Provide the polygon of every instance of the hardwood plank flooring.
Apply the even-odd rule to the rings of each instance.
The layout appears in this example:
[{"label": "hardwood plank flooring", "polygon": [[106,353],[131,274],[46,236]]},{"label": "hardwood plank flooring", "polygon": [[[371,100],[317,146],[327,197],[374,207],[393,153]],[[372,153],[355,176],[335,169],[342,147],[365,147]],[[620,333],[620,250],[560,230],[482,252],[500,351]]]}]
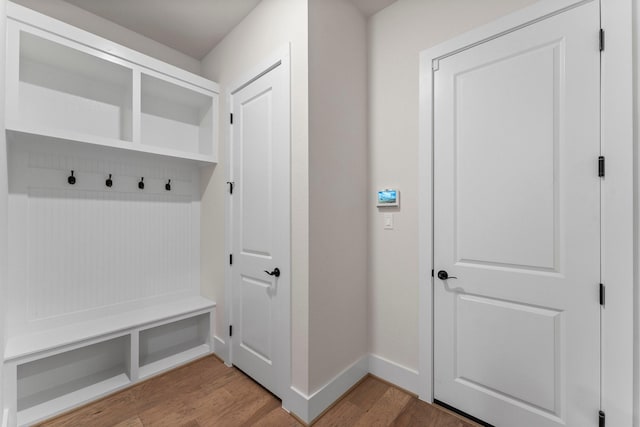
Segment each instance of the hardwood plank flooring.
[{"label": "hardwood plank flooring", "polygon": [[[227,367],[215,357],[210,356],[144,382],[76,410],[40,424],[43,427],[164,427],[207,427],[212,426],[233,427],[237,426],[274,427],[296,427],[304,425],[281,408],[281,402],[275,397],[237,369]],[[429,427],[474,427],[479,426],[437,406],[430,405],[405,392],[369,375],[314,423],[314,427],[362,427],[383,426],[406,427],[412,426]]]}]

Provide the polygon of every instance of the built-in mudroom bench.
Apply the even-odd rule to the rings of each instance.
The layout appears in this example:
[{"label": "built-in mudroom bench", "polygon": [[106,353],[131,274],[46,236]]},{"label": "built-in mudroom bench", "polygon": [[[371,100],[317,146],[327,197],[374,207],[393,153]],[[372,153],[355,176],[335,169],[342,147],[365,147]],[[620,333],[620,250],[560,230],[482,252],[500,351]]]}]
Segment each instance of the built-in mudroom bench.
[{"label": "built-in mudroom bench", "polygon": [[3,388],[10,425],[30,425],[212,352],[215,303],[200,294],[200,178],[203,168],[213,169],[217,161],[218,84],[23,7],[9,2],[7,9],[6,125],[9,184],[9,266],[5,320],[7,340],[3,357]]}]

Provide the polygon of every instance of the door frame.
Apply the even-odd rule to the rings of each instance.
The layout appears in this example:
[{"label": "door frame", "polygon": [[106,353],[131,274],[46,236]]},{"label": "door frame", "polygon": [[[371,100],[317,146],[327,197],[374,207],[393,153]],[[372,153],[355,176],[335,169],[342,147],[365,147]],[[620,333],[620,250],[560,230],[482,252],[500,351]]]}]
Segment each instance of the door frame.
[{"label": "door frame", "polygon": [[[633,24],[633,0],[601,1],[601,26],[605,31],[605,48],[601,57],[601,150],[606,159],[607,174],[602,182],[601,203],[601,281],[606,287],[606,305],[601,311],[602,326],[601,371],[601,409],[606,412],[607,425],[626,426],[638,425],[636,404],[639,400],[638,383],[638,372],[634,372],[634,277],[635,251],[634,238],[638,231],[635,227],[634,218],[637,208],[634,204],[634,143]],[[542,0],[530,6],[436,46],[420,52],[419,113],[419,277],[418,282],[419,304],[419,398],[433,403],[434,318],[433,279],[431,275],[433,262],[433,66],[441,59],[570,8],[595,0]],[[598,35],[594,33],[594,47],[598,42]]]},{"label": "door frame", "polygon": [[[278,282],[281,311],[278,318],[276,346],[274,360],[280,361],[276,368],[277,390],[272,392],[279,395],[283,402],[287,400],[291,382],[291,282],[284,277],[291,277],[290,273],[283,276]],[[290,89],[291,81],[290,58],[290,45],[287,44],[276,51],[231,84],[225,92],[228,113],[233,115],[233,94],[237,92],[273,69],[280,67],[286,78],[283,88],[286,101],[286,113],[287,123],[285,131],[289,146],[289,157],[285,162],[290,165],[291,139],[291,102]],[[225,261],[224,281],[225,279],[225,332],[227,356],[224,362],[230,367],[233,363],[233,351],[231,343],[232,338],[229,334],[229,325],[231,325],[233,309],[233,282],[232,278],[233,266]],[[232,196],[227,189],[225,193],[225,254],[233,254],[233,209]],[[225,120],[227,132],[225,143],[227,167],[226,174],[226,181],[233,182],[233,152],[232,148],[233,134],[233,127],[227,115]],[[283,238],[287,241],[288,255],[280,264],[281,268],[285,271],[291,272],[291,231],[289,226]],[[291,171],[289,167],[289,184],[285,189],[285,199],[289,200],[289,206],[286,212],[286,222],[291,223]]]}]

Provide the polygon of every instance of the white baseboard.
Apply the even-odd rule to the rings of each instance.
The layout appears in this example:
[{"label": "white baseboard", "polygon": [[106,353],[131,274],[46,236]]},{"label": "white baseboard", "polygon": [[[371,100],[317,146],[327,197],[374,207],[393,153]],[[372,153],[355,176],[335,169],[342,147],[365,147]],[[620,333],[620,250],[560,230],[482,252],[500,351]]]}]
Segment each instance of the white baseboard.
[{"label": "white baseboard", "polygon": [[213,352],[220,358],[224,361],[227,366],[231,366],[229,354],[229,348],[228,343],[215,335],[213,338]]},{"label": "white baseboard", "polygon": [[286,396],[282,396],[282,408],[288,412],[293,414],[301,420],[309,424],[309,397],[304,393],[291,386],[287,392]]},{"label": "white baseboard", "polygon": [[419,373],[415,370],[408,368],[382,357],[370,353],[369,358],[368,369],[371,374],[410,392],[418,395],[419,387]]},{"label": "white baseboard", "polygon": [[9,427],[9,409],[4,409],[2,419],[2,427]]},{"label": "white baseboard", "polygon": [[290,393],[283,401],[283,407],[287,410],[293,413],[304,422],[309,424],[368,373],[368,355],[365,355],[312,394],[308,396],[293,387],[290,388]]}]

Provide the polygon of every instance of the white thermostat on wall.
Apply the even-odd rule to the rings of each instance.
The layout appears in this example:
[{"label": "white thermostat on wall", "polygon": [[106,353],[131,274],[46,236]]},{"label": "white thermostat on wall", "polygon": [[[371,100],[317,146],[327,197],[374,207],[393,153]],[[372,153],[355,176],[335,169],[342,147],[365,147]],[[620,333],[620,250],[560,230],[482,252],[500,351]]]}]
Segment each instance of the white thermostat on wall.
[{"label": "white thermostat on wall", "polygon": [[377,191],[377,207],[399,207],[399,203],[400,193],[397,189],[385,189]]}]

